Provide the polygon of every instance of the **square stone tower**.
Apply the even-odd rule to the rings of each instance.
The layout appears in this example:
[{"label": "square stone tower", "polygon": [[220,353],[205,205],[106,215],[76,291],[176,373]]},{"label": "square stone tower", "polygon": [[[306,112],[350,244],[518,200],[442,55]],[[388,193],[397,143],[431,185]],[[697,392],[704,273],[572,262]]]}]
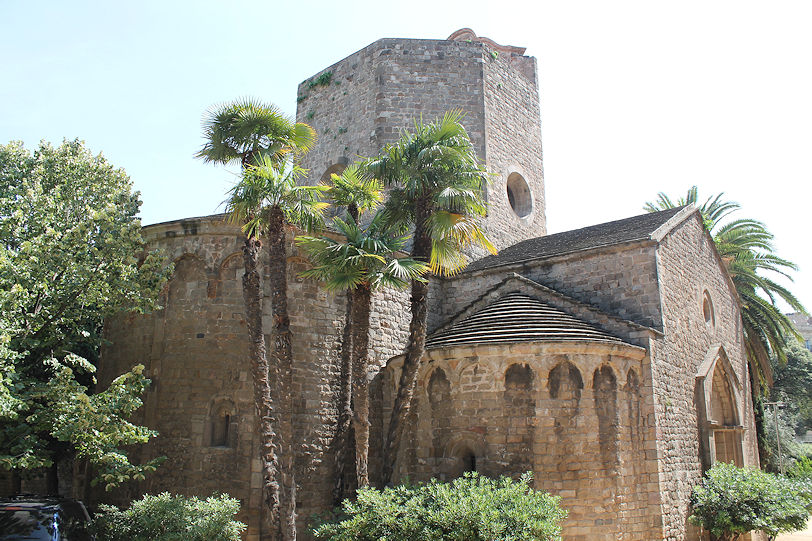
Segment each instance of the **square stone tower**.
[{"label": "square stone tower", "polygon": [[490,207],[485,227],[495,246],[500,249],[525,239],[543,236],[546,229],[539,98],[535,57],[524,56],[524,48],[498,45],[488,38],[478,37],[469,29],[461,29],[445,40],[381,39],[316,74],[298,85],[297,121],[310,124],[320,137],[315,148],[305,156],[304,166],[310,170],[309,185],[324,181],[360,157],[374,156],[387,144],[396,140],[401,130],[412,128],[416,119],[432,121],[452,109],[462,109],[466,115],[463,121],[480,158],[492,175],[491,184],[484,189]]}]

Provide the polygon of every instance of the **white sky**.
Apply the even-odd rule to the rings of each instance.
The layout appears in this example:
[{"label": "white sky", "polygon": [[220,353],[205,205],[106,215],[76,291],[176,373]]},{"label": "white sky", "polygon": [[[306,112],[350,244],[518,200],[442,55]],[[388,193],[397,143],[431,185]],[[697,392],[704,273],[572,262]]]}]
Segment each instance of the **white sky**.
[{"label": "white sky", "polygon": [[463,26],[498,42],[527,47],[527,54],[538,57],[542,99],[542,121],[549,232],[557,232],[642,213],[642,205],[662,190],[676,198],[696,184],[702,197],[721,192],[744,207],[739,215],[763,220],[776,237],[777,253],[800,265],[791,290],[812,309],[812,251],[810,209],[812,169],[812,3],[808,1],[549,1],[535,2],[429,1],[295,2],[206,0],[117,2],[0,0],[0,51],[4,51],[0,85],[0,144],[16,138],[33,148],[40,138],[58,142],[64,137],[84,139],[94,152],[102,151],[112,163],[127,170],[143,198],[142,216],[145,224],[215,212],[235,177],[229,171],[204,164],[192,157],[201,144],[201,115],[210,105],[245,95],[258,96],[294,114],[297,83],[381,37],[443,38]]}]

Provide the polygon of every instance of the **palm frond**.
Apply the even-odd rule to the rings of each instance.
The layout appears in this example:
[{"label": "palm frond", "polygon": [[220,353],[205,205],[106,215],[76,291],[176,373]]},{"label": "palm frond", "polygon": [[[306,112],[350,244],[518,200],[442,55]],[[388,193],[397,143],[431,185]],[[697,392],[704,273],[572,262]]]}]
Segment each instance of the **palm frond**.
[{"label": "palm frond", "polygon": [[[716,247],[726,266],[741,301],[741,311],[747,355],[753,371],[763,383],[770,380],[770,354],[783,358],[787,340],[798,338],[797,332],[791,322],[777,307],[778,300],[784,301],[795,310],[806,313],[805,309],[798,299],[786,288],[770,278],[770,272],[792,279],[790,272],[797,270],[797,265],[774,254],[773,235],[762,221],[747,218],[721,222],[741,207],[738,203],[724,200],[722,193],[707,199],[699,209],[708,230],[712,232]],[[645,209],[650,212],[667,209],[687,203],[696,203],[698,198],[697,187],[692,187],[676,206],[668,196],[661,192],[655,202],[646,204]]]},{"label": "palm frond", "polygon": [[383,199],[383,185],[381,181],[373,176],[360,162],[346,167],[340,175],[336,174],[331,175],[332,184],[327,193],[335,205],[348,207],[353,206],[361,213],[375,208]]},{"label": "palm frond", "polygon": [[231,102],[214,105],[204,116],[203,123],[204,146],[194,155],[206,161],[225,164],[240,161],[244,166],[257,164],[260,156],[268,157],[274,161],[282,161],[287,154],[305,152],[311,148],[315,142],[315,132],[305,124],[296,123],[285,115],[275,105],[263,102],[254,98],[246,97]]}]

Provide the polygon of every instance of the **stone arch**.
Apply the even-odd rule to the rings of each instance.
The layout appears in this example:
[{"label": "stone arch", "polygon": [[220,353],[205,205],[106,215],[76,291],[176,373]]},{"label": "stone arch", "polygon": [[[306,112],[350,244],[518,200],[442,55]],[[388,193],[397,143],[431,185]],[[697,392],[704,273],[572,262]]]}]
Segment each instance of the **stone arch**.
[{"label": "stone arch", "polygon": [[237,429],[237,408],[234,402],[228,398],[216,398],[210,403],[207,427],[204,436],[204,441],[206,445],[210,447],[227,448],[232,448],[236,447]]},{"label": "stone arch", "polygon": [[713,373],[712,383],[710,417],[710,424],[712,428],[713,446],[713,461],[733,463],[742,466],[742,455],[739,426],[740,422],[736,406],[735,397],[730,380],[725,373],[725,366],[721,363],[717,363]]},{"label": "stone arch", "polygon": [[346,168],[349,161],[346,157],[341,157],[337,162],[329,166],[320,177],[320,184],[329,184],[331,179],[332,174],[340,175]]},{"label": "stone arch", "polygon": [[[421,390],[426,393],[428,392],[428,387],[435,370],[441,369],[453,388],[459,384],[459,375],[463,370],[472,364],[457,365],[455,369],[445,358],[425,360],[425,358],[418,370],[418,379],[416,391]],[[398,361],[396,373],[402,366],[402,356]]]},{"label": "stone arch", "polygon": [[736,408],[734,395],[731,383],[725,372],[726,371],[722,363],[717,363],[714,369],[712,380],[710,419],[712,423],[718,424],[724,426],[734,426],[740,424]]},{"label": "stone arch", "polygon": [[619,423],[617,403],[617,381],[614,371],[610,365],[605,364],[595,369],[593,376],[593,396],[599,431],[598,435],[600,456],[605,466],[611,467],[619,462],[618,449],[618,427]]},{"label": "stone arch", "polygon": [[715,313],[712,299],[708,290],[704,289],[702,296],[702,308],[703,318],[705,322],[709,329],[713,329],[715,325]]},{"label": "stone arch", "polygon": [[208,287],[208,273],[204,261],[196,255],[190,253],[186,253],[174,260],[174,270],[169,283],[167,304],[170,305],[174,303],[186,301],[193,297],[198,290],[201,290],[204,283]]},{"label": "stone arch", "polygon": [[[243,267],[243,253],[241,252],[234,252],[225,257],[219,265],[218,268],[218,277],[222,279],[228,278],[227,273],[233,270],[239,269]],[[236,274],[233,278],[237,278]]]},{"label": "stone arch", "polygon": [[533,386],[534,375],[533,371],[528,364],[524,364],[514,363],[509,366],[505,373],[505,390],[507,391],[532,390]]},{"label": "stone arch", "polygon": [[223,293],[223,289],[227,283],[238,280],[236,269],[243,269],[243,256],[242,252],[234,252],[224,258],[217,268],[216,277],[209,280],[207,289],[209,298],[214,299],[221,297]]},{"label": "stone arch", "polygon": [[636,370],[630,367],[627,374],[625,389],[628,413],[628,423],[630,430],[630,436],[633,448],[642,444],[641,433],[641,428],[642,420],[640,406],[640,380]]},{"label": "stone arch", "polygon": [[519,475],[527,471],[533,470],[533,461],[534,421],[536,404],[534,389],[534,372],[528,364],[515,363],[510,365],[505,372],[504,383],[503,402],[504,422],[501,429],[506,431],[505,449],[512,474]]},{"label": "stone arch", "polygon": [[739,466],[743,465],[742,435],[743,429],[741,422],[742,416],[740,408],[742,392],[742,387],[730,362],[724,347],[720,344],[714,344],[709,350],[696,375],[695,404],[697,408],[697,420],[700,439],[700,457],[704,470],[716,462],[731,462]]},{"label": "stone arch", "polygon": [[[621,448],[625,450],[620,454],[622,466],[622,473],[628,478],[624,483],[629,486],[640,485],[645,482],[640,476],[645,470],[645,453],[643,423],[643,416],[641,412],[641,388],[640,379],[637,372],[634,368],[629,368],[627,374],[624,388],[626,404],[626,415],[624,431],[621,437],[625,440]],[[644,492],[636,492],[632,497],[642,505],[646,497]]]},{"label": "stone arch", "polygon": [[459,435],[451,437],[446,445],[444,456],[448,459],[444,474],[447,478],[452,479],[462,476],[464,473],[476,471],[481,472],[486,467],[485,462],[486,448],[482,441],[469,435]]},{"label": "stone arch", "polygon": [[559,451],[563,453],[562,462],[573,459],[565,457],[570,453],[568,441],[573,438],[577,423],[581,393],[584,386],[580,370],[575,365],[568,361],[562,361],[551,370],[548,377],[548,387],[550,395],[554,402],[553,410],[554,424],[554,433],[560,443]]},{"label": "stone arch", "polygon": [[568,361],[562,361],[555,366],[550,372],[548,379],[548,387],[551,398],[567,400],[571,399],[580,400],[582,390],[584,386],[580,370],[575,365]]},{"label": "stone arch", "polygon": [[451,385],[444,370],[438,367],[433,370],[429,379],[427,387],[428,400],[431,414],[432,448],[431,456],[435,459],[443,458],[443,450],[450,434],[453,411],[451,400]]}]

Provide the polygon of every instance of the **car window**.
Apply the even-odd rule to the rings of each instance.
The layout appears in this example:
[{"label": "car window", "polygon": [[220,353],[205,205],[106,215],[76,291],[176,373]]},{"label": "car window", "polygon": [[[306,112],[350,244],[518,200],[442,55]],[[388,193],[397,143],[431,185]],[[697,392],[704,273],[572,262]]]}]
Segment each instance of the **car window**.
[{"label": "car window", "polygon": [[53,512],[30,509],[25,509],[10,506],[0,509],[0,541],[49,541],[53,539],[56,529]]}]

